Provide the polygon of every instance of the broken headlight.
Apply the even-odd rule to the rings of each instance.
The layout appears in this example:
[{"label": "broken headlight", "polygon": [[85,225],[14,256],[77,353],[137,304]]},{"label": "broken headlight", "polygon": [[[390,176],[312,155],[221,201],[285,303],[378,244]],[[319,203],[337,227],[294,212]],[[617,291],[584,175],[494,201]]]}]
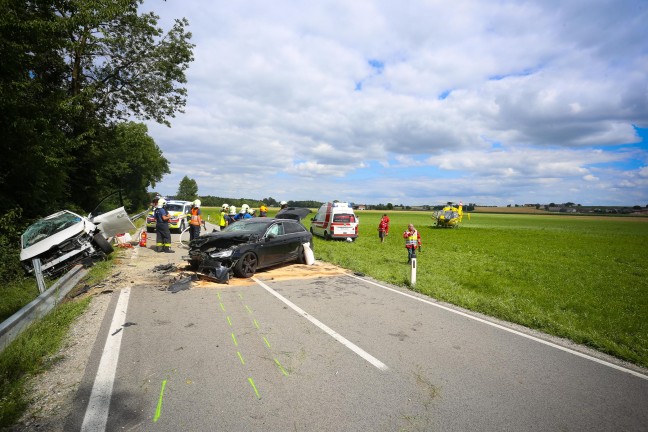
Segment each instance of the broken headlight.
[{"label": "broken headlight", "polygon": [[209,256],[212,258],[227,258],[231,256],[233,252],[232,248],[227,250],[224,250],[210,253]]}]

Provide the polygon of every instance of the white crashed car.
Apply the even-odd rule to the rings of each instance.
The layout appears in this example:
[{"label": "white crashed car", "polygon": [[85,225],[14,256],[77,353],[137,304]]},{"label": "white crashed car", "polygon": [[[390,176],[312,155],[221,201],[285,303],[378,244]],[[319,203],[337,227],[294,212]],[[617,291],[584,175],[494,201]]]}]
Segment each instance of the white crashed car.
[{"label": "white crashed car", "polygon": [[89,257],[105,256],[113,251],[112,245],[108,242],[107,238],[119,233],[125,233],[135,228],[124,208],[124,206],[92,218],[82,216],[67,210],[61,211],[41,219],[27,228],[21,237],[21,247],[20,260],[28,274],[34,272],[34,259],[39,258],[42,273],[46,276],[53,276],[63,271],[69,266]]}]

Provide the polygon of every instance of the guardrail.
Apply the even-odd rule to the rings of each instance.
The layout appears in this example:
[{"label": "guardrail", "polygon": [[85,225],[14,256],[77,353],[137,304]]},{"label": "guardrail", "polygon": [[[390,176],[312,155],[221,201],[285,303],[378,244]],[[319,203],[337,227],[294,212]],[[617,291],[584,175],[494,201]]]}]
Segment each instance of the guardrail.
[{"label": "guardrail", "polygon": [[87,274],[88,270],[79,264],[70,270],[48,289],[31,302],[0,324],[0,353],[30,325],[35,321],[43,317],[60,302],[81,279]]}]

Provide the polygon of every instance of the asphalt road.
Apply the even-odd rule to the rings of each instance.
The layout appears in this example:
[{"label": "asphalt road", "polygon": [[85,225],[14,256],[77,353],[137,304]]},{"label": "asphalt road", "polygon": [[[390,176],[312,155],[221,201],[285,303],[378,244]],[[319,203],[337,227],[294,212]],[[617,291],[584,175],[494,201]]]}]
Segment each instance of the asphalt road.
[{"label": "asphalt road", "polygon": [[[174,294],[163,289],[152,275],[150,283],[131,285],[114,298],[93,351],[67,430],[82,430],[237,431],[585,431],[648,431],[648,377],[600,362],[452,310],[405,289],[390,287],[350,275],[274,280],[271,272],[261,272],[248,284],[196,286]],[[113,382],[107,357],[114,357],[114,341],[120,338]],[[109,391],[91,399],[92,385]],[[145,249],[139,256],[164,256]],[[100,404],[107,407],[103,424]]]}]

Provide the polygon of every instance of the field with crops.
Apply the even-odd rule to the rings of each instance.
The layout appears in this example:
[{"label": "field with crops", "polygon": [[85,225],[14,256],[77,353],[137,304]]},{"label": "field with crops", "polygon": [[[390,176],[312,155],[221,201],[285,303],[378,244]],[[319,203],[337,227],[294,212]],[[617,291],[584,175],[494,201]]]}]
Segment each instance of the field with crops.
[{"label": "field with crops", "polygon": [[[383,212],[360,211],[360,236],[355,242],[331,241],[316,238],[314,242],[315,257],[392,284],[408,286],[410,272],[402,234],[408,223],[413,223],[421,233],[423,246],[417,260],[417,283],[412,289],[440,300],[568,339],[648,367],[648,218],[614,218],[518,214],[466,214],[460,227],[455,229],[434,228],[430,212],[388,212],[391,222],[390,234],[382,244],[377,235],[377,224]],[[304,223],[308,228],[311,222],[305,219]]]}]

